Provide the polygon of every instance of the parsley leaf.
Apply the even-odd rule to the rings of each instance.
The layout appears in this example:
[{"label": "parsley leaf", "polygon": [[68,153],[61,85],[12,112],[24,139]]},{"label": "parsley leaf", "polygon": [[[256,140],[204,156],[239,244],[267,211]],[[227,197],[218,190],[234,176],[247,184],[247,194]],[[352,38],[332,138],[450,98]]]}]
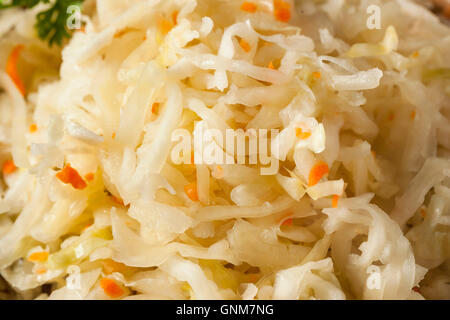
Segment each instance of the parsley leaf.
[{"label": "parsley leaf", "polygon": [[50,4],[49,8],[37,14],[37,21],[35,25],[35,28],[39,37],[43,40],[48,42],[51,47],[54,43],[61,45],[65,38],[70,38],[72,31],[67,26],[67,21],[71,18],[71,14],[68,12],[68,8],[74,5],[80,6],[84,0],[57,0],[53,1],[47,0],[0,0],[0,10],[15,7],[20,7],[28,9],[32,8],[39,4],[39,3]]}]

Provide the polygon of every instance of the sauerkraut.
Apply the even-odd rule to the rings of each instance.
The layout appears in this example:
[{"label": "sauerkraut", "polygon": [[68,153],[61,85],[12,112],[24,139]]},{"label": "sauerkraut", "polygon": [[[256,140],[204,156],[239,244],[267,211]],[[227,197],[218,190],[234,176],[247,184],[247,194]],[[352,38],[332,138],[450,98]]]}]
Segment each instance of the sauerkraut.
[{"label": "sauerkraut", "polygon": [[[450,299],[450,78],[450,29],[424,7],[411,0],[300,1],[282,0],[89,0],[83,4],[82,29],[74,32],[71,40],[60,49],[40,41],[33,30],[35,14],[45,3],[31,10],[9,9],[0,13],[0,163],[3,168],[0,187],[0,298],[52,299]],[[260,159],[254,163],[235,162],[234,148],[216,138],[229,130],[245,136],[244,142],[261,137],[265,131],[272,144],[254,152],[244,146],[240,160]],[[196,155],[220,150],[233,163],[201,163]],[[195,136],[206,130],[215,130],[204,145],[178,143],[185,133]],[[368,28],[371,13],[368,7],[379,9],[380,28]],[[173,160],[180,150],[185,150],[181,161]]]}]

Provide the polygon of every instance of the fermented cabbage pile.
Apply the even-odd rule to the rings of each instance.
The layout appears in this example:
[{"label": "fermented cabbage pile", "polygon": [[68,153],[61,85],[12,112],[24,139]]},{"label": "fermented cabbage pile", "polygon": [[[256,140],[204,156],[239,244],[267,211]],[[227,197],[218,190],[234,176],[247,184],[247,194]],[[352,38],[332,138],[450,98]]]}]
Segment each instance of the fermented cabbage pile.
[{"label": "fermented cabbage pile", "polygon": [[[96,0],[83,3],[82,26],[61,49],[38,40],[33,27],[36,15],[46,4],[27,10],[14,8],[3,11],[0,16],[0,162],[2,169],[0,188],[0,299],[450,299],[450,29],[428,10],[412,0],[300,0]],[[177,132],[209,131],[270,132],[271,162],[278,162],[278,170],[264,175],[268,163],[178,163],[173,156],[179,143],[173,136]],[[208,144],[229,154],[231,150],[213,138]],[[188,159],[206,151],[193,147]],[[379,13],[380,27],[371,28]],[[243,158],[255,156],[247,147]]]}]

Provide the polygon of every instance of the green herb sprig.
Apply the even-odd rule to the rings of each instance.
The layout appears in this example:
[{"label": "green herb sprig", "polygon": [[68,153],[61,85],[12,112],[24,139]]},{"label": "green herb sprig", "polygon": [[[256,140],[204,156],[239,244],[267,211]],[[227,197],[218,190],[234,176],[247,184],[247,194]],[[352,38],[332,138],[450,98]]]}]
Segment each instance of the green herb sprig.
[{"label": "green herb sprig", "polygon": [[32,8],[41,3],[48,4],[50,5],[47,9],[42,11],[37,14],[35,28],[38,36],[41,39],[48,42],[49,46],[56,44],[61,45],[64,39],[69,39],[73,33],[67,26],[67,22],[71,17],[71,13],[67,12],[69,7],[75,5],[80,6],[84,0],[0,0],[0,10],[15,7],[19,7],[27,9]]}]

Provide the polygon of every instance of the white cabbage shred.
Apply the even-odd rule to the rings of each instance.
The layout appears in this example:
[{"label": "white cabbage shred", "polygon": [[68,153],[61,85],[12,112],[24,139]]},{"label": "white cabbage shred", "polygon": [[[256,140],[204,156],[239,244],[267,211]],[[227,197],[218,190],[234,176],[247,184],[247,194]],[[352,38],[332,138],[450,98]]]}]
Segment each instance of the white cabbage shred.
[{"label": "white cabbage shred", "polygon": [[[413,0],[360,1],[252,0],[256,12],[241,0],[85,0],[84,31],[76,31],[61,52],[38,41],[32,31],[36,10],[13,9],[0,13],[0,166],[0,277],[10,285],[7,293],[0,286],[0,297],[55,299],[450,299],[450,79],[450,29]],[[280,164],[267,176],[267,163],[177,163],[172,156],[179,151],[172,135],[184,131],[196,136],[208,128],[223,134],[228,130],[274,130],[266,149],[272,150],[271,160]],[[16,66],[27,91],[24,97],[6,67],[10,51],[18,44],[24,44]],[[203,148],[187,142],[191,155],[214,149],[233,159],[234,148],[214,137]],[[383,15],[381,30],[367,30],[367,5],[377,3]],[[290,20],[286,21],[276,13],[279,3],[290,6]],[[262,157],[262,146],[255,152],[244,148],[245,158]]]}]

